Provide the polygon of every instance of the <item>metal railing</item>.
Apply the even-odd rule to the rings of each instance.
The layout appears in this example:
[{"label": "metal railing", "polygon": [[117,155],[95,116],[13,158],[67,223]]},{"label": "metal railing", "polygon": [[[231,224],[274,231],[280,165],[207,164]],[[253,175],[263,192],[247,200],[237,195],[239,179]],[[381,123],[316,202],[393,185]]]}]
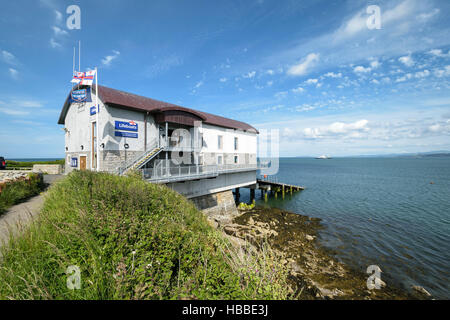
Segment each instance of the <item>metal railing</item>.
[{"label": "metal railing", "polygon": [[245,164],[213,165],[209,165],[165,166],[165,162],[162,161],[152,168],[141,169],[143,178],[146,180],[154,182],[166,182],[192,180],[204,178],[215,177],[220,174],[237,172],[257,170],[257,164]]},{"label": "metal railing", "polygon": [[121,174],[130,168],[141,160],[149,153],[159,146],[159,138],[153,138],[147,145],[145,149],[145,150],[139,152],[133,157],[125,162],[119,167],[117,169],[118,173]]},{"label": "metal railing", "polygon": [[218,170],[217,166],[211,166],[207,165],[199,166],[194,165],[184,166],[165,166],[159,165],[158,167],[152,168],[141,169],[143,178],[150,181],[159,182],[157,181],[166,182],[184,180],[191,180],[199,178],[214,177],[218,175]]}]

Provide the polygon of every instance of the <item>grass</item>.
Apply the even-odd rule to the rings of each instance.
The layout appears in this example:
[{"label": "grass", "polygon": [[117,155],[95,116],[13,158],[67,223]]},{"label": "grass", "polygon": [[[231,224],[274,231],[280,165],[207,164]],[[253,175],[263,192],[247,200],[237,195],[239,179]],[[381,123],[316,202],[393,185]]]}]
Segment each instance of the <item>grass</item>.
[{"label": "grass", "polygon": [[41,175],[32,173],[30,173],[27,180],[17,180],[13,182],[7,184],[4,188],[0,193],[0,214],[4,213],[6,209],[13,205],[18,203],[28,198],[38,194],[43,190],[45,186]]},{"label": "grass", "polygon": [[29,162],[23,161],[18,161],[6,160],[6,164],[8,169],[15,168],[32,168],[34,164],[57,164],[64,165],[65,163],[65,159],[60,159],[60,160],[40,161],[33,161]]},{"label": "grass", "polygon": [[[82,172],[75,171],[49,189],[42,212],[28,230],[16,239],[11,239],[7,247],[2,248],[2,261],[0,265],[0,299],[284,299],[288,298],[287,273],[271,250],[265,245],[258,251],[249,246],[238,248],[231,245],[221,232],[213,229],[190,201],[164,186],[146,183],[137,177],[119,177],[104,173]],[[77,266],[80,270],[81,290],[70,290],[67,286],[68,277],[66,273],[68,266]]]}]

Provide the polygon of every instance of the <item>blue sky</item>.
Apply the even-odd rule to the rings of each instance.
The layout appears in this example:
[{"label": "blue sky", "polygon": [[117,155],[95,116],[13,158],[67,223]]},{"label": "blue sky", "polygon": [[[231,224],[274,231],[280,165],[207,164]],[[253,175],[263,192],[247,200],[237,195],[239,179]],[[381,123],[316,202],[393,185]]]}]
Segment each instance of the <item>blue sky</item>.
[{"label": "blue sky", "polygon": [[[279,129],[281,156],[303,156],[329,154],[334,156],[450,150],[450,1],[403,0],[391,1],[273,1],[263,0],[233,1],[127,1],[107,0],[86,1],[16,0],[3,3],[0,15],[0,154],[10,158],[37,157],[64,157],[64,133],[56,122],[70,87],[73,47],[82,40],[82,70],[98,66],[100,84],[247,122],[260,129]],[[69,30],[66,26],[66,7],[76,3],[81,9],[81,30]],[[381,10],[381,29],[369,29],[366,23],[370,15],[365,11],[369,5],[378,5]]]}]

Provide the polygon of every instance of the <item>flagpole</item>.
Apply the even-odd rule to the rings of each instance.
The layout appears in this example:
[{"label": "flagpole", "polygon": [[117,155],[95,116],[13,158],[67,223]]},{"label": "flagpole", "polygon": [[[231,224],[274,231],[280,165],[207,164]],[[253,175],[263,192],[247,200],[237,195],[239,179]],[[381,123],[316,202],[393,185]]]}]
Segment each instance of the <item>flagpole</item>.
[{"label": "flagpole", "polygon": [[97,171],[100,171],[99,164],[100,166],[100,160],[99,147],[100,149],[99,142],[99,126],[100,128],[99,121],[99,114],[100,108],[98,102],[99,91],[98,90],[98,70],[96,66],[95,70],[96,80],[96,125],[97,134],[96,132],[97,138],[96,150],[97,156]]}]

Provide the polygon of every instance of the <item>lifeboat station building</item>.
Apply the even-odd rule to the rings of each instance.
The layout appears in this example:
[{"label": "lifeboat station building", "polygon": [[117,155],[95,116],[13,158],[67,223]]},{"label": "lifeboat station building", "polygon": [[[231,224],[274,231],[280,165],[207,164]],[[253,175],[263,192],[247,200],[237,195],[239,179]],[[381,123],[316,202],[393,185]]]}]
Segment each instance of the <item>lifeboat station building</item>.
[{"label": "lifeboat station building", "polygon": [[[94,87],[81,87],[72,89],[63,106],[58,123],[64,126],[65,136],[66,174],[75,169],[103,171],[121,175],[135,169],[149,182],[165,184],[189,198],[193,198],[220,193],[256,184],[257,168],[257,130],[249,124],[114,89],[98,85],[98,94]],[[98,108],[94,107],[98,100]]]}]

